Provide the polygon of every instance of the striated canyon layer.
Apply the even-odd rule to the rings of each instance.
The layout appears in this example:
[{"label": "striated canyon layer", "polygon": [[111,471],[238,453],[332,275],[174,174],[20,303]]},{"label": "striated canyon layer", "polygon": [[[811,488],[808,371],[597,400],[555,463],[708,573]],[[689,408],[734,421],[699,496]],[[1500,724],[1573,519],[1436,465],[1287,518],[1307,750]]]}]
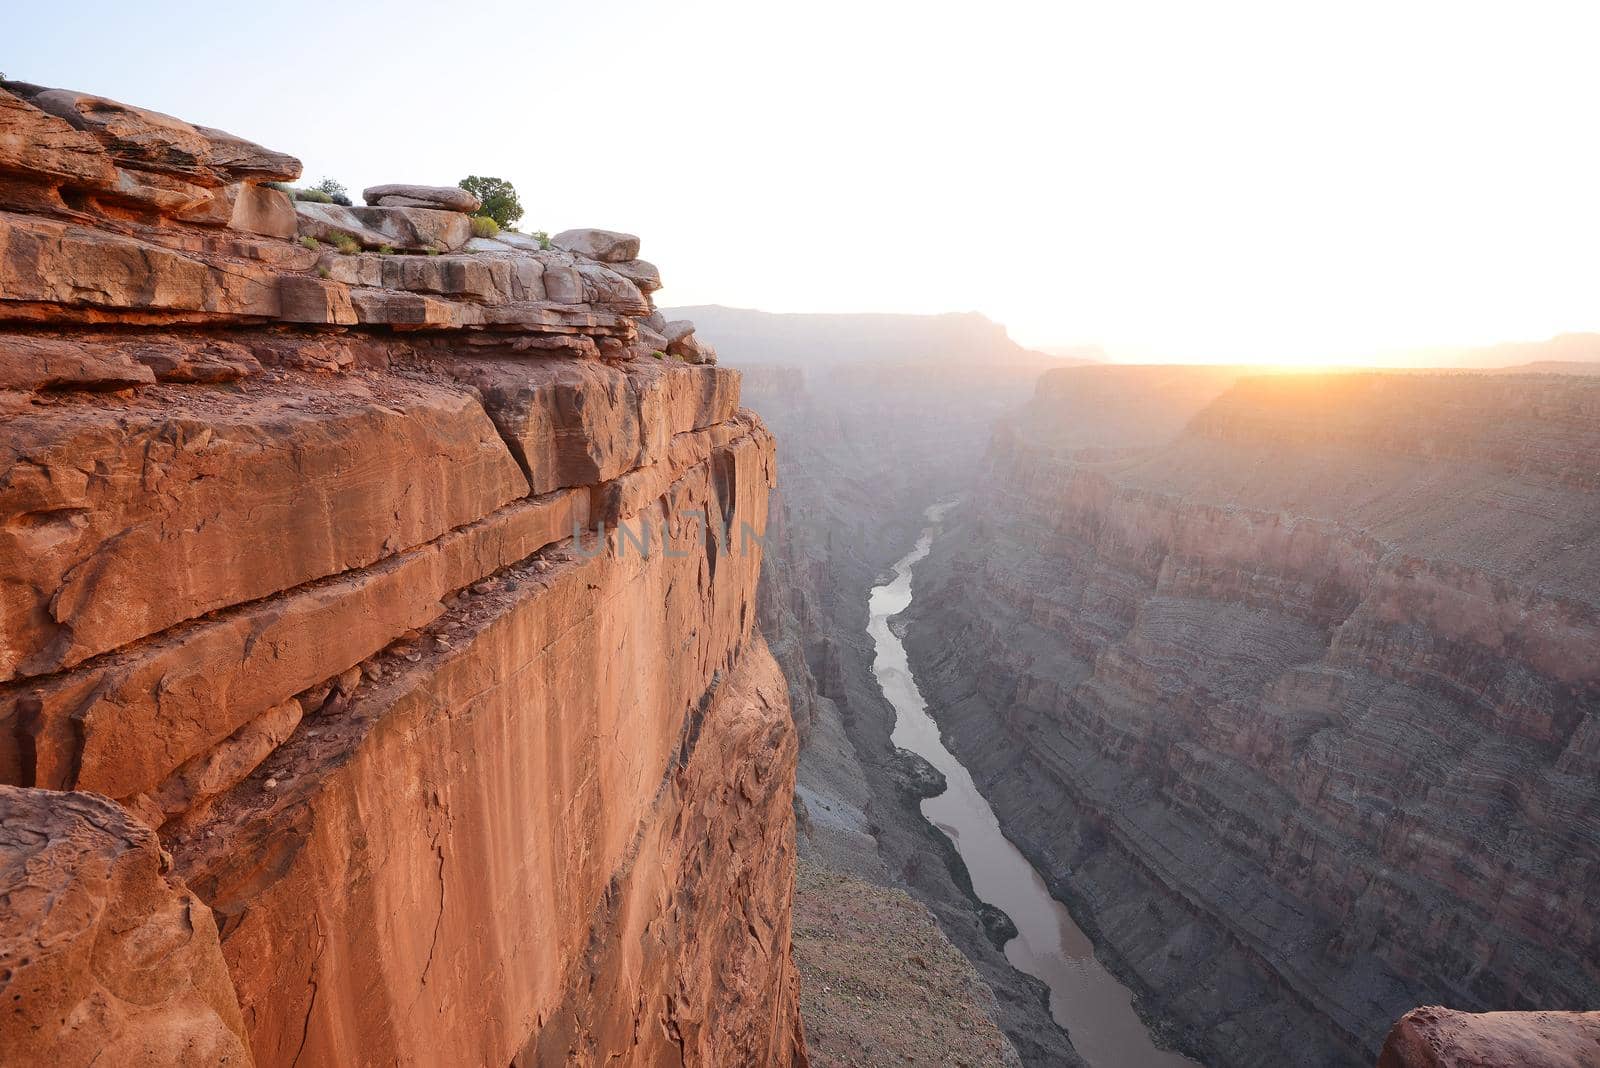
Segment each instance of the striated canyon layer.
[{"label": "striated canyon layer", "polygon": [[[965,505],[919,570],[907,646],[949,742],[994,804],[1004,826],[1173,1038],[1214,1064],[1370,1064],[1392,1022],[1419,1003],[1466,1009],[1591,1009],[1600,999],[1600,517],[1600,384],[1584,377],[1376,374],[1219,378],[1209,371],[1104,368],[1053,371],[1018,420],[996,432],[985,489]],[[1150,433],[1150,385],[1188,375],[1169,408],[1174,434]]]},{"label": "striated canyon layer", "polygon": [[740,379],[693,330],[653,310],[659,275],[628,235],[597,231],[473,238],[463,191],[379,186],[356,208],[298,200],[271,183],[297,178],[299,162],[229,134],[82,93],[0,82],[0,784],[0,1064],[86,1064],[111,1049],[119,1063],[304,1064],[805,1064],[790,933],[797,744],[784,681],[756,626],[756,590],[774,461],[773,437],[739,402]]}]

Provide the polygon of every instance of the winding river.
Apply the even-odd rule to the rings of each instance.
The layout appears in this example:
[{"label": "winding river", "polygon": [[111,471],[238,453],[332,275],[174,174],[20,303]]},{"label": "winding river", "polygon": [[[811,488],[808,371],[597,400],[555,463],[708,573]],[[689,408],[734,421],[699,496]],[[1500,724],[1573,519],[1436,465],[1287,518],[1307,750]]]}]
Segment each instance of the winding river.
[{"label": "winding river", "polygon": [[[1132,1007],[1132,993],[1096,960],[1092,944],[1060,903],[1053,898],[1036,870],[1002,833],[990,805],[975,787],[967,769],[946,749],[909,668],[905,648],[888,623],[911,603],[911,568],[928,553],[935,528],[928,527],[912,550],[895,565],[894,578],[871,591],[869,631],[876,645],[874,673],[896,713],[893,743],[920,755],[946,776],[947,791],[920,804],[925,817],[951,840],[968,868],[977,897],[1007,913],[1020,933],[1005,945],[1005,954],[1014,967],[1043,981],[1050,990],[1050,1013],[1091,1068],[1194,1068],[1194,1061],[1158,1046]],[[928,511],[929,523],[936,523],[946,506],[935,506]]]}]

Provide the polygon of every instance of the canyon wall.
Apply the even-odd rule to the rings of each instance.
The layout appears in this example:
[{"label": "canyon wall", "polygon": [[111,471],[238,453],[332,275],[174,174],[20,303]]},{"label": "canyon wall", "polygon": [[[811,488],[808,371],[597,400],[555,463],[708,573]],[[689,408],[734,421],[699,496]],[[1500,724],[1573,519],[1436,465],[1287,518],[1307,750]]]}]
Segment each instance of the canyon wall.
[{"label": "canyon wall", "polygon": [[756,626],[756,588],[774,468],[773,436],[739,401],[740,379],[692,329],[653,310],[659,275],[630,236],[600,231],[473,237],[462,190],[383,186],[360,208],[302,201],[267,183],[297,178],[299,162],[220,131],[87,95],[6,81],[0,88],[0,562],[0,903],[0,1064],[22,1064],[43,1048],[83,1065],[103,1048],[139,1051],[128,1063],[383,1064],[804,1064],[790,941],[796,742],[784,681]]},{"label": "canyon wall", "polygon": [[[721,350],[731,358],[798,336],[828,336],[853,360],[822,368],[746,367],[746,397],[783,443],[759,601],[761,626],[783,663],[802,740],[797,796],[803,869],[796,901],[796,952],[807,993],[807,1029],[819,1035],[813,1054],[819,1064],[888,1063],[939,1048],[977,1064],[1064,1065],[1079,1061],[1048,1012],[1043,987],[1011,967],[989,930],[958,855],[918,810],[926,787],[921,768],[889,740],[895,716],[872,673],[873,646],[867,632],[869,590],[917,538],[928,505],[967,492],[980,467],[992,421],[1025,399],[1041,364],[1038,358],[1013,363],[951,360],[907,363],[946,316],[915,322],[891,344],[878,333],[854,342],[850,316],[778,316],[765,326],[751,313],[738,313],[746,331]],[[931,353],[950,353],[970,339],[964,322],[954,335],[932,344]],[[871,981],[862,981],[862,951],[844,946],[872,946]],[[929,1038],[948,1033],[952,1020],[966,1021],[960,1041]],[[935,948],[946,937],[972,964]],[[1009,1041],[996,1051],[989,1041],[996,1023]],[[846,999],[823,992],[823,987],[859,995]]]},{"label": "canyon wall", "polygon": [[[1140,995],[1149,1017],[1202,1059],[1229,1064],[1370,1064],[1391,1023],[1416,1004],[1443,1003],[1458,1009],[1590,1009],[1600,996],[1600,582],[1600,388],[1591,377],[1403,374],[1221,378],[1207,369],[1089,368],[1051,372],[1022,416],[995,434],[985,488],[962,507],[918,570],[907,647],[949,743],[993,802],[1004,826]],[[1152,396],[1165,411],[1152,433]]]}]

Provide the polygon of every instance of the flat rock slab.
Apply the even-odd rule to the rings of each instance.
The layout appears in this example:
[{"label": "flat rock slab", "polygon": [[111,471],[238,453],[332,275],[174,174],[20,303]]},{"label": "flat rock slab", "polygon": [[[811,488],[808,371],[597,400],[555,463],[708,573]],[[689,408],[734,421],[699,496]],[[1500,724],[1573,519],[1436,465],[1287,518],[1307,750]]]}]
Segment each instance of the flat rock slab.
[{"label": "flat rock slab", "polygon": [[210,910],[171,874],[155,834],[113,803],[95,795],[0,787],[0,978],[0,1064],[84,1068],[89,1065],[155,1065],[246,1068],[253,1063],[243,1021]]},{"label": "flat rock slab", "polygon": [[439,187],[403,184],[386,184],[368,188],[363,191],[363,198],[369,206],[403,206],[424,207],[466,213],[476,212],[481,206],[480,199],[466,190],[456,187]]},{"label": "flat rock slab", "polygon": [[148,387],[119,407],[82,404],[28,411],[9,421],[0,437],[0,513],[11,517],[0,530],[0,557],[17,562],[0,592],[0,679],[58,670],[191,617],[375,561],[482,517],[527,492],[526,482],[475,398],[464,391],[418,383],[320,382],[313,387],[265,383],[224,393],[173,386]]},{"label": "flat rock slab", "polygon": [[551,238],[551,243],[557,247],[600,262],[620,262],[636,260],[640,249],[640,239],[636,236],[619,232],[597,229],[586,228],[562,231]]},{"label": "flat rock slab", "polygon": [[35,391],[44,390],[120,390],[153,383],[157,380],[154,371],[124,352],[96,345],[49,338],[7,335],[0,337],[0,389]]}]

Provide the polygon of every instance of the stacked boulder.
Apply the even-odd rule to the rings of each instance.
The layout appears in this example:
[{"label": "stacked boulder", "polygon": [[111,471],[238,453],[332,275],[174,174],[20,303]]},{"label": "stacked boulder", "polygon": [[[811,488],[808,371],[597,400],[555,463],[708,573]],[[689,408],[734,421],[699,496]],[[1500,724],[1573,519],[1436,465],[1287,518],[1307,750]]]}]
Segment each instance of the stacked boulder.
[{"label": "stacked boulder", "polygon": [[398,184],[388,184],[368,188],[363,191],[363,198],[367,205],[382,207],[407,207],[473,213],[479,210],[481,203],[478,197],[466,190],[458,187],[441,187]]}]

